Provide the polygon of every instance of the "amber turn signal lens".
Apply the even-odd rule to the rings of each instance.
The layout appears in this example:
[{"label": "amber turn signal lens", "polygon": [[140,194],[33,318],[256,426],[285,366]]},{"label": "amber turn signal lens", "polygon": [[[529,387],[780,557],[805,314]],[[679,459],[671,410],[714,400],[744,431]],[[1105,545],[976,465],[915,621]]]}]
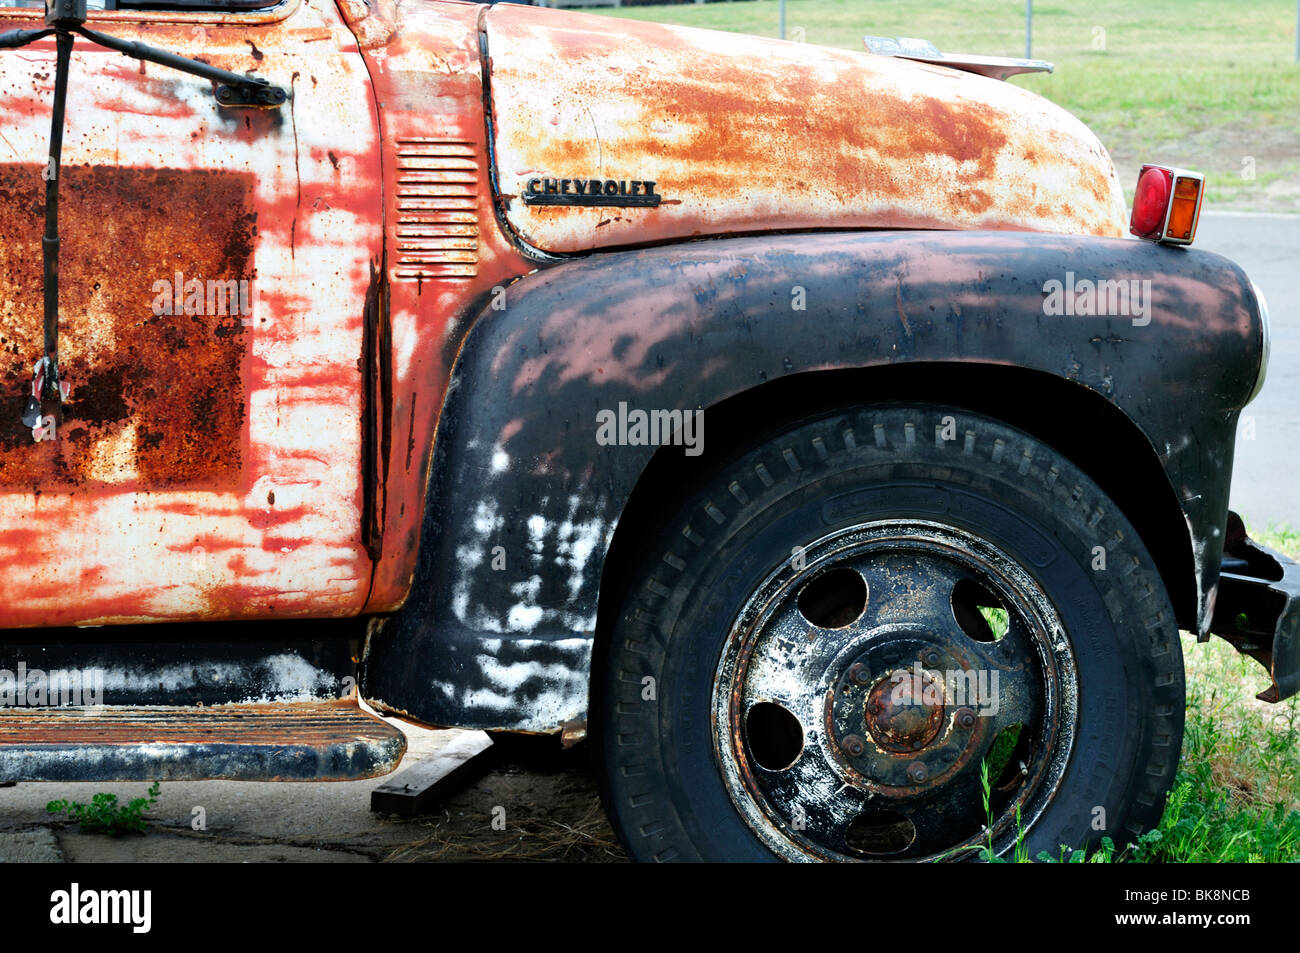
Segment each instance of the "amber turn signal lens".
[{"label": "amber turn signal lens", "polygon": [[1176,176],[1171,207],[1165,233],[1166,238],[1190,243],[1194,237],[1200,202],[1202,181],[1186,176]]}]

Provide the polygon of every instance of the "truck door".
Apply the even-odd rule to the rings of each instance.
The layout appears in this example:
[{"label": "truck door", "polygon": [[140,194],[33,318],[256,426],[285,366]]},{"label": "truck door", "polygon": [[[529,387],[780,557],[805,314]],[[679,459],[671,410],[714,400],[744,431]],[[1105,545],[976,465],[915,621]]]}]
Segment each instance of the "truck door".
[{"label": "truck door", "polygon": [[[210,82],[77,40],[72,55],[60,182],[60,366],[68,391],[58,427],[28,427],[20,420],[43,348],[41,240],[55,64],[54,37],[0,55],[0,627],[101,624],[134,621],[345,615],[360,611],[369,590],[372,565],[362,538],[366,319],[383,254],[376,106],[354,39],[329,0],[171,0],[164,4],[92,1],[87,27],[269,80],[291,94],[277,109],[219,107]],[[0,30],[38,27],[43,11],[29,0],[0,0]]]}]

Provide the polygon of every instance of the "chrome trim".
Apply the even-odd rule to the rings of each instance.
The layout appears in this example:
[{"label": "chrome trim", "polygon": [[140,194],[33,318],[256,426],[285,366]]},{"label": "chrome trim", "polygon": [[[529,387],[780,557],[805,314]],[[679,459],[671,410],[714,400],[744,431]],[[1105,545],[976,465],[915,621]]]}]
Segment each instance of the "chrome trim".
[{"label": "chrome trim", "polygon": [[948,67],[996,79],[1004,80],[1013,75],[1042,72],[1052,73],[1055,66],[1050,62],[1041,60],[959,53],[944,53],[929,41],[917,38],[903,37],[885,37],[869,35],[863,37],[867,52],[935,65]]},{"label": "chrome trim", "polygon": [[[1170,193],[1161,227],[1160,237],[1156,240],[1158,244],[1188,246],[1194,243],[1199,226],[1205,191],[1204,174],[1181,168],[1159,166],[1170,171]],[[1173,238],[1168,236],[1168,228],[1173,206],[1174,194],[1179,178],[1195,179],[1199,184],[1196,206],[1193,215],[1191,235],[1188,239]]]},{"label": "chrome trim", "polygon": [[1255,297],[1260,315],[1262,328],[1261,359],[1255,384],[1245,404],[1252,402],[1259,393],[1265,383],[1271,348],[1271,339],[1270,318],[1266,300],[1262,291],[1252,279],[1250,286]]}]

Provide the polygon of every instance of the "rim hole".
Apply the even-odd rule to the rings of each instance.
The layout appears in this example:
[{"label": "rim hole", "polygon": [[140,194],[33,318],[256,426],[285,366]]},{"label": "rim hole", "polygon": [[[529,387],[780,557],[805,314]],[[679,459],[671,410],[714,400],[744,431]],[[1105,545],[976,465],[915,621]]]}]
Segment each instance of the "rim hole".
[{"label": "rim hole", "polygon": [[916,838],[916,826],[905,816],[895,811],[883,810],[864,813],[854,820],[846,832],[846,843],[851,850],[865,855],[878,856],[898,853],[908,848]]},{"label": "rim hole", "polygon": [[799,611],[809,623],[820,628],[835,629],[846,627],[858,619],[866,607],[868,596],[867,584],[859,573],[846,567],[832,569],[819,575],[803,587],[798,599]]},{"label": "rim hole", "polygon": [[1018,776],[1020,758],[1018,757],[1024,725],[1017,723],[1002,729],[995,738],[985,759],[988,766],[988,774],[993,788],[1003,788]]},{"label": "rim hole", "polygon": [[1021,780],[1020,765],[1023,762],[1027,764],[1030,756],[1029,732],[1025,731],[1023,724],[1017,723],[1004,728],[995,738],[986,758],[989,766],[989,776],[992,781],[991,787],[999,790],[1006,791],[1016,787]]},{"label": "rim hole", "polygon": [[803,728],[794,715],[781,705],[769,702],[760,702],[750,708],[746,718],[746,731],[750,755],[760,767],[773,772],[785,770],[794,764],[804,748]]},{"label": "rim hole", "polygon": [[952,595],[952,608],[955,620],[966,635],[975,641],[989,643],[998,641],[1008,632],[1010,621],[1008,612],[1001,600],[975,581],[963,578],[954,587]]}]

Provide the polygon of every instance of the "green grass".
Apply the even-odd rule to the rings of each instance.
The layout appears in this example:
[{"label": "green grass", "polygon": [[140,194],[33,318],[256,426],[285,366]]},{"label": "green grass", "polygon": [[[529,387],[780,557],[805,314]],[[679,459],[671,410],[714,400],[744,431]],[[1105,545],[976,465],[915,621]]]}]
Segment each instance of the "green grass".
[{"label": "green grass", "polygon": [[1252,538],[1264,545],[1300,561],[1300,531],[1293,530],[1289,526],[1277,527],[1271,527],[1261,530],[1254,529],[1247,521],[1247,529]]},{"label": "green grass", "polygon": [[[1294,0],[1246,0],[1226,5],[1219,0],[1092,0],[1088,3],[1034,4],[1033,56],[1054,62],[1056,73],[1016,77],[1011,80],[1060,104],[1088,124],[1112,152],[1130,193],[1140,161],[1168,161],[1208,173],[1210,203],[1300,211],[1300,67],[1294,62],[1296,13]],[[787,38],[861,51],[865,34],[923,37],[945,51],[1024,56],[1024,4],[1015,0],[881,0],[787,0]],[[778,35],[777,0],[737,2],[603,9],[606,15],[770,36]],[[1253,157],[1253,178],[1243,177],[1246,158]]]},{"label": "green grass", "polygon": [[1039,856],[1038,860],[1104,862],[1300,862],[1300,757],[1296,756],[1300,733],[1300,698],[1270,707],[1251,698],[1267,681],[1260,667],[1218,639],[1201,646],[1184,636],[1188,692],[1183,750],[1178,770],[1160,825],[1133,844],[1104,839],[1101,849],[1086,854],[1063,847],[1058,857]]},{"label": "green grass", "polygon": [[[1253,698],[1269,681],[1261,666],[1216,637],[1203,645],[1184,632],[1187,701],[1183,748],[1176,776],[1160,825],[1132,842],[1103,838],[1100,848],[1087,852],[1062,845],[1056,856],[1040,851],[1039,862],[1140,863],[1201,862],[1300,862],[1300,696],[1274,706]],[[1300,533],[1284,527],[1251,532],[1258,542],[1300,560]],[[989,779],[994,756],[981,765],[985,812],[989,817]],[[1029,862],[1022,833],[1011,856],[1013,862]],[[979,851],[983,860],[1000,862],[990,843]]]},{"label": "green grass", "polygon": [[978,610],[986,621],[995,639],[1001,639],[1006,633],[1009,626],[1009,617],[1006,609],[1000,607],[980,606]]},{"label": "green grass", "polygon": [[[1160,824],[1133,842],[1104,837],[1099,848],[1084,852],[1063,844],[1055,855],[1043,851],[1034,859],[1040,862],[1139,863],[1203,862],[1300,862],[1300,696],[1275,706],[1260,702],[1252,697],[1269,683],[1261,666],[1216,637],[1203,645],[1184,632],[1183,644],[1187,685],[1187,703],[1183,747],[1176,777]],[[1258,542],[1300,560],[1300,533],[1284,527],[1251,532]],[[993,751],[981,766],[984,809],[991,825],[989,776],[998,776],[1004,763]],[[1009,859],[1013,862],[1030,862],[1021,832]],[[991,840],[978,851],[984,861],[1003,862],[993,851]],[[981,608],[992,627],[1003,610]]]}]

